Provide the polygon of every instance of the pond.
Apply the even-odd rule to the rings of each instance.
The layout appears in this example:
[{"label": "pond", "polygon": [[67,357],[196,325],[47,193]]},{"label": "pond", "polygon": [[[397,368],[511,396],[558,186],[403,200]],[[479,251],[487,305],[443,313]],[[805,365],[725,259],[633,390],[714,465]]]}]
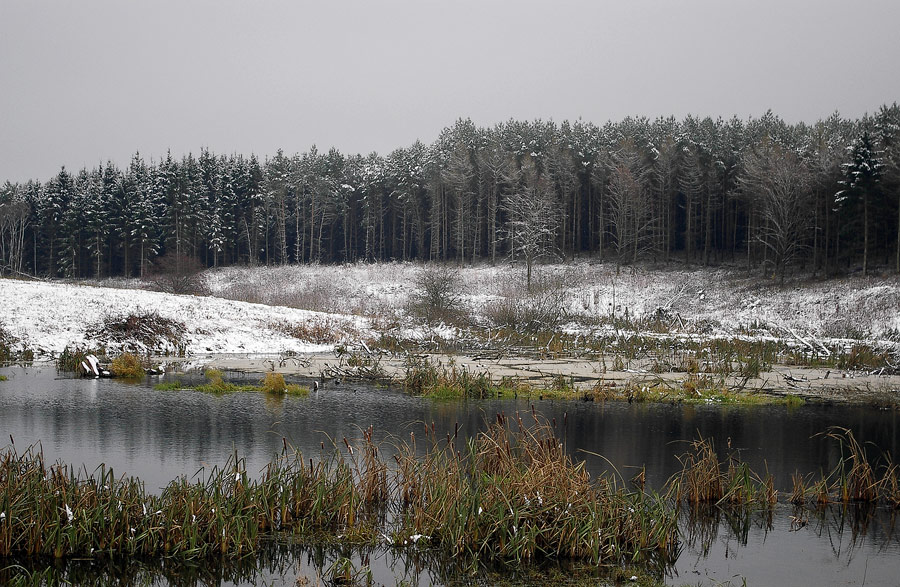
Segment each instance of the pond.
[{"label": "pond", "polygon": [[[459,427],[461,435],[472,435],[498,414],[531,413],[533,403],[523,400],[439,401],[407,396],[400,391],[350,383],[326,385],[308,397],[273,399],[254,392],[216,396],[188,391],[154,391],[155,377],[133,385],[105,379],[73,379],[58,376],[52,366],[0,368],[8,380],[0,383],[0,433],[20,450],[38,442],[48,460],[84,465],[89,473],[103,462],[121,474],[140,476],[149,492],[157,492],[177,476],[193,476],[200,469],[222,464],[235,451],[246,460],[248,473],[261,470],[286,442],[310,456],[321,454],[322,446],[360,438],[364,429],[374,425],[376,439],[390,452],[390,439],[406,438],[433,423],[439,435]],[[686,451],[688,442],[699,437],[711,439],[722,452],[730,445],[755,470],[773,474],[784,503],[793,472],[816,473],[833,468],[841,454],[838,443],[816,436],[834,425],[850,428],[859,441],[900,456],[897,412],[858,407],[811,405],[797,407],[647,404],[534,401],[534,409],[555,424],[569,451],[594,475],[615,470],[626,480],[645,465],[648,485],[659,488],[680,467],[676,456]],[[770,516],[756,515],[736,520],[720,514],[701,522],[683,523],[684,549],[664,580],[673,585],[705,583],[792,584],[895,585],[900,543],[889,512],[829,509],[800,528],[792,527],[793,507],[781,503]],[[276,547],[248,568],[199,570],[198,581],[219,584],[294,584],[299,574],[314,577],[340,553]],[[433,571],[438,562],[399,560],[388,550],[353,554],[358,561],[365,556],[377,582],[391,584],[400,581],[423,584],[442,581]],[[146,572],[165,584],[164,575],[153,575],[152,564],[145,561],[137,568],[107,568],[98,564],[72,563],[69,574],[100,572],[129,576]]]}]

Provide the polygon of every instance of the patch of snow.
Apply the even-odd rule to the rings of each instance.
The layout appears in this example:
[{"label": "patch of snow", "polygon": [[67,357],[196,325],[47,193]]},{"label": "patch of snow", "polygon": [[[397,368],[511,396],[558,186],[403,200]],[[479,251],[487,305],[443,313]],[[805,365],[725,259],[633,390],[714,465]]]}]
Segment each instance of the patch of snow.
[{"label": "patch of snow", "polygon": [[361,331],[368,330],[368,321],[363,317],[339,315],[214,298],[172,294],[132,289],[118,289],[60,283],[34,282],[0,279],[0,311],[5,328],[24,342],[40,356],[57,355],[68,345],[89,345],[93,342],[85,335],[90,326],[99,325],[106,317],[140,313],[156,312],[162,317],[185,323],[188,353],[252,353],[269,354],[283,352],[311,353],[331,350],[333,346],[302,341],[283,333],[277,328],[278,324],[297,324],[333,319]]}]

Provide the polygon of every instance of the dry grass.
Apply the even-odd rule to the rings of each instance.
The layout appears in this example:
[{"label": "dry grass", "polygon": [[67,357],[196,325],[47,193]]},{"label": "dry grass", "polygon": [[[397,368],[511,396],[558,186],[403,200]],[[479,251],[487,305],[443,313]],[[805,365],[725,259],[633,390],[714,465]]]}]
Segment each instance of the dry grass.
[{"label": "dry grass", "polygon": [[777,493],[774,488],[774,480],[771,475],[760,476],[754,472],[733,451],[724,460],[720,460],[711,440],[700,438],[690,443],[689,450],[678,458],[682,468],[669,482],[670,491],[678,503],[684,501],[694,507],[704,504],[709,504],[740,507],[749,506],[773,506],[777,501]]},{"label": "dry grass", "polygon": [[352,325],[342,320],[324,317],[300,323],[295,323],[280,321],[273,322],[268,325],[272,330],[283,333],[299,340],[320,344],[333,344],[342,342],[360,340],[361,334]]},{"label": "dry grass", "polygon": [[612,478],[591,479],[581,463],[574,463],[548,425],[532,413],[529,424],[500,415],[490,428],[457,448],[456,434],[440,440],[433,430],[426,432],[424,456],[418,456],[415,436],[398,444],[393,466],[383,459],[370,427],[357,444],[344,440],[317,462],[287,448],[255,479],[248,475],[243,460],[234,454],[224,466],[192,481],[182,477],[170,483],[159,496],[147,495],[138,479],[118,477],[104,467],[91,474],[60,464],[47,468],[41,453],[32,447],[20,455],[12,447],[0,454],[0,501],[4,515],[0,525],[0,556],[94,557],[98,555],[163,556],[178,560],[201,560],[211,557],[235,559],[255,554],[271,532],[288,531],[305,539],[375,545],[388,536],[393,546],[427,545],[451,557],[461,556],[470,561],[487,560],[521,561],[542,557],[582,559],[595,564],[666,559],[676,553],[676,516],[661,498],[626,491]]},{"label": "dry grass", "polygon": [[113,359],[110,367],[110,371],[114,377],[135,379],[143,377],[146,373],[145,366],[140,358],[136,355],[132,353],[124,353]]}]

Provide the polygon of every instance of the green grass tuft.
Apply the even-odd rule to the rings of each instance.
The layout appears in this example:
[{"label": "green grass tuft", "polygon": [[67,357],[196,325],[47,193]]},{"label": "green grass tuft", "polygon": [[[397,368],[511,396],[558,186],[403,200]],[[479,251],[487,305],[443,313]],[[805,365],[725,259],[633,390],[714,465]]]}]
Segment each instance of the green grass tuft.
[{"label": "green grass tuft", "polygon": [[110,365],[110,371],[114,377],[133,379],[141,378],[145,376],[146,372],[140,358],[136,355],[132,353],[125,353],[115,358]]}]

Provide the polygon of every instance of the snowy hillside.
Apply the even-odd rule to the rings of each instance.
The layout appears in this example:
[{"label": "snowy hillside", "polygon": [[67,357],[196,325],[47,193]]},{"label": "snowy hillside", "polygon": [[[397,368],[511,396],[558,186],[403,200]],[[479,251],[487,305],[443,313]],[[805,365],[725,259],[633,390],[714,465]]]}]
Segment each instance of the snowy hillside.
[{"label": "snowy hillside", "polygon": [[[211,296],[173,295],[143,290],[140,282],[107,281],[92,285],[0,279],[0,325],[42,356],[58,354],[67,345],[93,343],[88,334],[109,317],[154,313],[185,324],[185,340],[188,354],[312,352],[331,350],[336,342],[367,339],[388,327],[404,338],[419,338],[437,333],[445,339],[460,333],[459,326],[425,325],[408,312],[423,270],[421,265],[408,263],[217,269],[203,275]],[[555,329],[599,333],[621,318],[635,325],[662,312],[671,328],[670,333],[788,338],[811,336],[820,339],[861,339],[900,343],[900,281],[896,277],[799,282],[782,288],[735,270],[618,268],[614,265],[579,262],[575,264],[540,266],[535,277],[538,290],[552,292],[561,309]],[[522,267],[507,265],[454,268],[456,306],[471,324],[492,327],[492,308],[511,300],[522,305],[546,301],[526,294]],[[339,334],[339,339],[310,341],[311,324]]]},{"label": "snowy hillside", "polygon": [[[582,262],[568,264],[546,265],[536,268],[538,288],[555,290],[572,329],[627,316],[633,320],[651,317],[661,308],[677,318],[682,330],[725,336],[751,333],[761,336],[791,336],[788,331],[825,338],[890,339],[900,343],[900,278],[852,278],[790,283],[783,287],[755,276],[748,278],[742,270],[698,268],[648,269]],[[308,265],[265,268],[226,268],[207,272],[207,284],[213,295],[327,311],[341,311],[364,315],[403,315],[423,267],[415,263],[391,263],[324,266]],[[458,294],[460,306],[475,320],[486,324],[485,314],[497,301],[525,298],[524,267],[505,264],[458,268]]]},{"label": "snowy hillside", "polygon": [[0,322],[12,334],[24,342],[40,356],[59,353],[68,345],[79,345],[93,342],[86,339],[86,330],[102,322],[105,317],[156,312],[162,317],[182,322],[186,327],[187,351],[194,353],[277,353],[285,351],[310,352],[329,350],[333,346],[309,343],[284,334],[277,326],[319,321],[340,319],[349,328],[365,328],[366,320],[356,317],[329,316],[304,310],[247,303],[208,297],[174,295],[135,289],[120,289],[58,283],[30,282],[0,279]]}]

